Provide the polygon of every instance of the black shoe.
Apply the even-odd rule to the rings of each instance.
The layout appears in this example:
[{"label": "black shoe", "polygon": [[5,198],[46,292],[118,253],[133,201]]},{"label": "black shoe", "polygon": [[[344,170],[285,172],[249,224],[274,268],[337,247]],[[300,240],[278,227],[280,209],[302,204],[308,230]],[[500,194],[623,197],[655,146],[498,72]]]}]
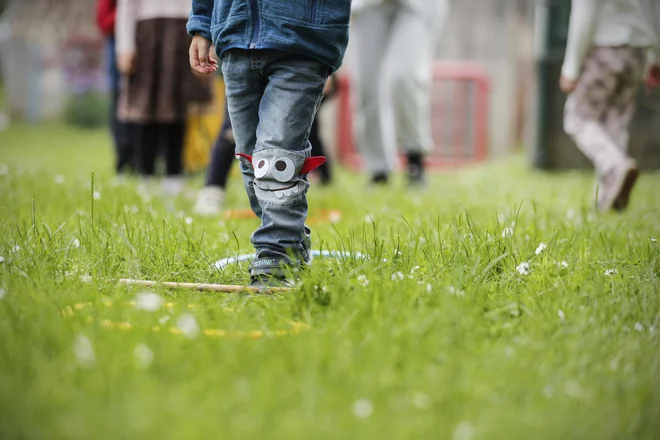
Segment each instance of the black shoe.
[{"label": "black shoe", "polygon": [[250,264],[249,269],[251,287],[265,288],[278,287],[293,287],[294,283],[289,279],[289,275],[298,270],[299,264],[287,256],[278,252],[264,251],[260,251]]},{"label": "black shoe", "polygon": [[389,180],[389,176],[388,173],[374,173],[371,179],[371,184],[375,186],[376,185],[387,185]]},{"label": "black shoe", "polygon": [[408,181],[410,186],[419,187],[425,187],[427,183],[425,175],[424,158],[423,154],[415,153],[409,153],[407,157],[408,164],[407,167],[408,177]]}]

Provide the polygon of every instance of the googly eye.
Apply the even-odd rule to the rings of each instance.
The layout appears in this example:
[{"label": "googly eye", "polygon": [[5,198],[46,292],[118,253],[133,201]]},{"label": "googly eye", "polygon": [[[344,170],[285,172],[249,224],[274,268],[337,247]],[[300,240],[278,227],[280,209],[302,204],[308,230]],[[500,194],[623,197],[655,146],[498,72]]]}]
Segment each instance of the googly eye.
[{"label": "googly eye", "polygon": [[254,174],[256,178],[261,178],[265,176],[268,172],[270,164],[268,160],[264,158],[261,158],[256,160],[256,164],[254,166]]},{"label": "googly eye", "polygon": [[295,174],[295,167],[292,160],[285,157],[280,158],[276,159],[272,166],[272,173],[274,178],[280,182],[284,183],[291,181]]}]

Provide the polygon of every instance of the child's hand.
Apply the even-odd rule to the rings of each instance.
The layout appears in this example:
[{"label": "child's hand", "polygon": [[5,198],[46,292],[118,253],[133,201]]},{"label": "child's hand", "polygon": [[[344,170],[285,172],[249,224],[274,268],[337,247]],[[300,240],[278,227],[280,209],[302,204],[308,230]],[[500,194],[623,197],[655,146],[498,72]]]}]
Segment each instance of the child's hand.
[{"label": "child's hand", "polygon": [[130,75],[134,72],[135,68],[136,60],[136,52],[129,52],[127,53],[119,54],[117,57],[117,68],[119,72],[125,75]]},{"label": "child's hand", "polygon": [[189,52],[190,64],[191,68],[197,73],[204,74],[209,74],[215,72],[218,68],[218,63],[213,57],[213,47],[211,41],[199,35],[195,35],[191,44]]}]

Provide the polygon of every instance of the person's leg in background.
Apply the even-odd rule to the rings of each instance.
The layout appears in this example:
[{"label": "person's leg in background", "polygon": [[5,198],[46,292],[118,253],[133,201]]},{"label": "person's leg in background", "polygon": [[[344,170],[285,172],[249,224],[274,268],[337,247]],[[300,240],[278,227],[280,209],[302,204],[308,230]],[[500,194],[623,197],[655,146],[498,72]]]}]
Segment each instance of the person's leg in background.
[{"label": "person's leg in background", "polygon": [[144,177],[151,177],[155,175],[155,171],[156,159],[158,154],[159,138],[159,124],[151,123],[130,123],[131,140],[135,148],[136,160],[136,166],[139,174]]},{"label": "person's leg in background", "polygon": [[390,42],[390,32],[395,11],[392,5],[368,7],[356,13],[352,21],[352,25],[357,56],[356,65],[357,106],[356,111],[356,139],[357,145],[364,158],[365,167],[371,175],[372,183],[381,184],[387,183],[389,174],[396,169],[396,140],[393,131],[394,118],[391,107],[384,106],[381,100],[382,89],[390,87],[385,82],[385,75],[383,61]]},{"label": "person's leg in background", "polygon": [[431,99],[433,63],[435,55],[436,39],[446,19],[448,9],[439,7],[437,2],[423,2],[416,8],[404,6],[398,8],[391,30],[390,41],[383,63],[384,82],[388,86],[382,89],[382,107],[393,109],[393,117],[391,122],[383,124],[385,142],[398,142],[406,154],[409,183],[415,185],[425,184],[424,169],[424,158],[433,149],[433,142],[431,126]]},{"label": "person's leg in background", "polygon": [[184,185],[183,174],[183,152],[185,137],[185,121],[178,121],[167,123],[158,123],[159,137],[159,142],[163,147],[166,169],[166,175],[163,181],[163,187],[166,194],[174,196],[178,195],[183,189]]},{"label": "person's leg in background", "polygon": [[115,48],[115,38],[112,36],[107,38],[107,60],[110,78],[111,105],[110,110],[110,127],[115,149],[116,160],[115,165],[116,172],[120,173],[133,170],[135,165],[129,124],[120,120],[117,113],[120,93],[121,81],[121,76],[117,67]]},{"label": "person's leg in background", "polygon": [[320,134],[320,122],[318,116],[315,118],[310,131],[309,141],[311,145],[311,156],[322,156],[326,157],[327,161],[317,169],[321,184],[326,185],[330,184],[332,181],[331,162],[325,153],[326,149]]},{"label": "person's leg in background", "polygon": [[[634,58],[625,54],[631,48],[596,47],[590,52],[584,71],[580,77],[576,89],[567,99],[564,116],[564,129],[572,138],[578,147],[593,164],[596,171],[597,181],[597,205],[600,211],[605,211],[613,208],[621,209],[627,205],[629,196],[638,174],[636,163],[627,156],[626,147],[620,143],[627,142],[627,123],[623,124],[623,118],[629,117],[626,112],[633,103],[634,95],[629,86],[621,88],[633,70]],[[616,105],[625,110],[620,115],[621,120],[616,124],[610,123],[609,129],[605,123],[608,114]],[[638,78],[642,78],[640,67]],[[624,88],[630,89],[622,94]]]},{"label": "person's leg in background", "polygon": [[222,127],[215,141],[207,173],[205,187],[201,189],[198,195],[194,209],[198,214],[205,215],[217,215],[222,209],[222,205],[224,202],[226,185],[232,166],[235,161],[236,146],[228,110],[225,105],[225,114]]}]

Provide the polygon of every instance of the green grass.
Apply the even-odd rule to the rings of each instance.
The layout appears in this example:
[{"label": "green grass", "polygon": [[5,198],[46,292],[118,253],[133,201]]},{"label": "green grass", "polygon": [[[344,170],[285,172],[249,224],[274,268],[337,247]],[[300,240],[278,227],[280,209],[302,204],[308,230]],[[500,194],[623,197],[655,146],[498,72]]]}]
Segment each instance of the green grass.
[{"label": "green grass", "polygon": [[[129,277],[196,282],[246,283],[244,266],[218,272],[211,264],[221,258],[250,251],[249,236],[257,221],[198,217],[191,213],[192,199],[166,200],[153,184],[147,196],[136,181],[116,182],[111,169],[111,149],[105,133],[57,127],[14,126],[0,134],[0,161],[8,166],[0,176],[0,283],[4,290],[0,305],[0,439],[414,438],[497,439],[655,439],[660,431],[660,247],[652,238],[660,238],[659,174],[644,174],[627,214],[599,216],[590,212],[591,177],[586,173],[544,174],[530,171],[520,159],[434,176],[427,193],[408,192],[401,177],[389,190],[368,190],[362,177],[342,172],[336,186],[310,190],[311,217],[326,209],[340,209],[341,222],[314,224],[314,247],[365,252],[370,260],[316,261],[294,292],[271,296],[210,294],[156,290],[166,303],[156,312],[139,311],[132,302],[142,290],[118,286],[114,279]],[[230,188],[228,208],[248,207],[237,175]],[[177,334],[177,322],[185,315],[193,316],[201,331],[194,337]],[[522,276],[515,268],[527,260],[531,273]],[[202,184],[199,175],[188,184],[193,190]],[[541,242],[548,245],[542,253],[534,253]]]}]

